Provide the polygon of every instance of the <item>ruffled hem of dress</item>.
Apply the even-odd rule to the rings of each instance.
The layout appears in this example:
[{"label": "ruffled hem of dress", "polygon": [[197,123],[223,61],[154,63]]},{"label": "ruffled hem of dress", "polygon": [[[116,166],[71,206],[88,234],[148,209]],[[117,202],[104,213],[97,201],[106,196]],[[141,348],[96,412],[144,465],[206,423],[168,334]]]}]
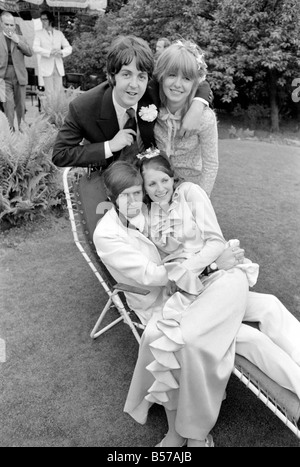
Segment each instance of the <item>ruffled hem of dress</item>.
[{"label": "ruffled hem of dress", "polygon": [[[148,394],[145,398],[148,402],[163,405],[167,404],[170,400],[168,393],[171,391],[177,391],[179,387],[178,383],[173,374],[173,370],[180,370],[180,365],[175,353],[183,348],[185,344],[183,338],[180,325],[182,312],[187,305],[188,300],[182,294],[176,293],[165,304],[163,312],[163,319],[158,320],[157,327],[161,332],[161,336],[150,344],[150,351],[155,359],[145,368],[154,376],[154,381],[152,385],[148,390]],[[181,303],[181,308],[178,308],[178,299]],[[176,309],[181,309],[181,312],[176,311]]]}]

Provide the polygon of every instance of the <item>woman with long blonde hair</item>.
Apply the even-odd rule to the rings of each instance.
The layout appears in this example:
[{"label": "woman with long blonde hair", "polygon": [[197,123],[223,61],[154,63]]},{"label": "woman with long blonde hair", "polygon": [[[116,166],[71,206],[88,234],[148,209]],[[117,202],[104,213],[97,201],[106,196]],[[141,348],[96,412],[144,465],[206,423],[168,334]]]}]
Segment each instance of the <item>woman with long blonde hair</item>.
[{"label": "woman with long blonde hair", "polygon": [[162,104],[154,130],[157,147],[165,152],[178,173],[186,180],[198,184],[210,196],[215,182],[218,170],[218,139],[217,120],[214,112],[209,106],[205,105],[199,123],[199,130],[188,137],[181,138],[179,131],[181,122],[195,96],[197,88],[206,78],[207,68],[202,51],[194,42],[180,40],[170,45],[159,57],[155,65],[154,74],[159,84],[160,98]]}]

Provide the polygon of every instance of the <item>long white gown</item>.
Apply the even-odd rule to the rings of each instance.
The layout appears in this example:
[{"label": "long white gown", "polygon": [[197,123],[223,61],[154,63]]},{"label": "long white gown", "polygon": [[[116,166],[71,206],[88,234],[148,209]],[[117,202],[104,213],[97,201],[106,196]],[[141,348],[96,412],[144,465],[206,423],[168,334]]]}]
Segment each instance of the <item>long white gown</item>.
[{"label": "long white gown", "polygon": [[145,423],[148,411],[152,403],[161,404],[170,410],[176,410],[176,431],[185,438],[204,439],[216,423],[227,383],[233,369],[235,352],[235,339],[245,313],[248,296],[248,285],[247,274],[240,268],[234,268],[229,271],[220,271],[210,276],[200,280],[199,275],[205,267],[216,259],[225,247],[225,241],[208,197],[200,187],[191,183],[183,183],[174,193],[173,200],[167,212],[162,212],[158,204],[151,209],[151,237],[165,254],[172,254],[172,261],[168,262],[170,256],[164,258],[169,277],[185,292],[177,292],[165,302],[162,310],[156,312],[148,323],[143,335],[138,358],[124,410],[141,423]]}]

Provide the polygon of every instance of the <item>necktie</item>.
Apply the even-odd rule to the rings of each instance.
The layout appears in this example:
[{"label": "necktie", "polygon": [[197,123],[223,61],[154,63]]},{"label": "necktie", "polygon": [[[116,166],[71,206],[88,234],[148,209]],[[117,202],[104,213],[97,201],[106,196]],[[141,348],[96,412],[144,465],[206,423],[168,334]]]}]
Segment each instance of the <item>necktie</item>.
[{"label": "necktie", "polygon": [[[135,111],[132,107],[126,110],[126,112],[129,117],[124,126],[124,129],[131,129],[135,131],[136,133],[137,129],[137,125],[135,117]],[[136,137],[134,135],[134,141]]]},{"label": "necktie", "polygon": [[[136,141],[136,137],[137,136],[133,135],[133,141],[132,145],[124,147],[121,152],[119,160],[126,160],[130,162],[132,162],[137,154],[139,153],[138,146]],[[137,125],[135,117],[135,110],[132,108],[130,108],[126,110],[126,112],[129,116],[129,117],[124,126],[124,129],[131,129],[137,132]]]}]

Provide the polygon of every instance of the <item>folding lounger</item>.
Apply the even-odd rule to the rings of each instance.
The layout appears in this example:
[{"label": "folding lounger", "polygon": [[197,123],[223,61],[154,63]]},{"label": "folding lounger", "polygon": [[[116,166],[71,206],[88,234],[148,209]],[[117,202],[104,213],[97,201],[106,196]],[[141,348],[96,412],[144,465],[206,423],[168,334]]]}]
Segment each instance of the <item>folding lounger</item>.
[{"label": "folding lounger", "polygon": [[[124,296],[124,290],[140,294],[148,294],[147,290],[141,289],[118,283],[113,279],[97,255],[93,242],[92,236],[97,223],[111,205],[108,201],[98,172],[91,173],[87,170],[82,168],[65,168],[63,175],[63,180],[66,199],[74,241],[76,245],[108,296],[108,300],[90,334],[92,338],[96,338],[120,322],[126,323],[131,329],[138,343],[140,343],[142,333],[144,328],[133,311],[129,309]],[[300,430],[298,426],[300,415],[300,402],[295,394],[281,387],[249,361],[240,355],[236,355],[233,374],[265,404],[300,440]],[[103,326],[103,319],[108,316],[111,309],[116,309],[120,316]]]}]

